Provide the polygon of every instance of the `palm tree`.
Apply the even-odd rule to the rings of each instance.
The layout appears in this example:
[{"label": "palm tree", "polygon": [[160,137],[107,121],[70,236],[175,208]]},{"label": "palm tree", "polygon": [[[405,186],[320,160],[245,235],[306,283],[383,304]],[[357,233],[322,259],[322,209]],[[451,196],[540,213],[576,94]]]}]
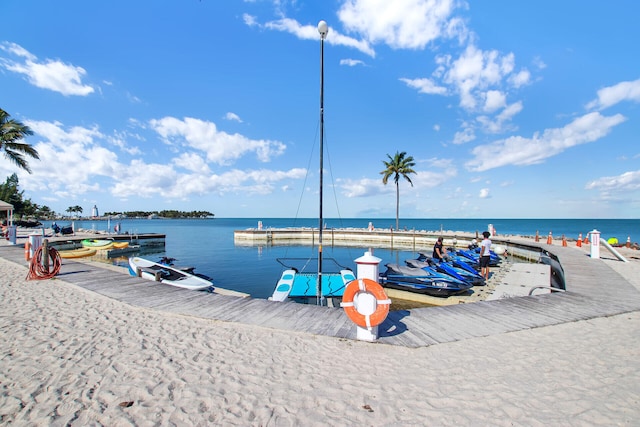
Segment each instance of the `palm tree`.
[{"label": "palm tree", "polygon": [[9,114],[0,108],[0,151],[3,151],[5,157],[30,174],[31,170],[25,158],[25,155],[35,159],[39,159],[39,153],[30,145],[19,141],[28,136],[33,135],[33,131],[27,126],[16,120],[10,118]]},{"label": "palm tree", "polygon": [[76,206],[71,206],[66,209],[66,213],[67,212],[70,214],[75,213],[78,218],[80,213],[81,214],[83,211],[82,207],[78,205],[74,205]]},{"label": "palm tree", "polygon": [[392,175],[396,186],[396,230],[399,230],[399,180],[401,176],[409,182],[413,187],[413,183],[408,175],[417,173],[411,168],[416,165],[412,156],[406,156],[406,152],[397,152],[392,158],[388,153],[387,156],[390,161],[383,161],[386,169],[380,172],[383,176],[382,182],[385,186]]}]

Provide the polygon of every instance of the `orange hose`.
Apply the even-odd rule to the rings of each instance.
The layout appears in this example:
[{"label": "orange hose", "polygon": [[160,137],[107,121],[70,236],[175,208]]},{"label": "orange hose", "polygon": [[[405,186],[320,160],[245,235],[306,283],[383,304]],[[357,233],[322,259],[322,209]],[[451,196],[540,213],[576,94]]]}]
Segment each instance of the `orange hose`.
[{"label": "orange hose", "polygon": [[53,248],[48,248],[48,254],[45,255],[51,259],[51,264],[49,265],[49,269],[45,269],[42,262],[43,252],[41,245],[34,253],[29,266],[29,272],[26,278],[28,280],[39,280],[50,279],[56,276],[60,270],[62,262],[59,254],[57,250]]}]

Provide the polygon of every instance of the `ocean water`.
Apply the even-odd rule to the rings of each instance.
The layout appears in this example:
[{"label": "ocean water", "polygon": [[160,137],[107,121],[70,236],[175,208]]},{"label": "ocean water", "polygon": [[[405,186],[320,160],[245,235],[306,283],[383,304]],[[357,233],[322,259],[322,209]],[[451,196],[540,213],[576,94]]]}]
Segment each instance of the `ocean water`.
[{"label": "ocean water", "polygon": [[[261,220],[264,228],[307,227],[318,227],[318,219],[269,218],[265,219],[229,218],[211,219],[164,219],[82,220],[74,221],[74,227],[99,231],[113,230],[117,222],[121,225],[121,232],[138,233],[158,233],[166,235],[165,251],[141,255],[155,261],[164,256],[175,258],[176,265],[197,267],[195,271],[213,277],[215,286],[248,293],[254,298],[267,298],[272,292],[283,268],[276,258],[304,258],[317,256],[317,248],[306,246],[235,246],[233,231],[256,227]],[[640,241],[640,220],[633,219],[401,219],[400,228],[410,230],[482,232],[492,223],[499,235],[515,235],[534,236],[537,230],[541,236],[547,236],[550,231],[557,238],[562,234],[573,239],[594,229],[600,230],[603,238],[615,237],[624,243],[629,236],[632,242]],[[395,227],[395,219],[324,219],[326,228],[366,228],[371,221],[376,228]],[[367,248],[333,248],[325,246],[323,250],[323,258],[335,258],[339,263],[355,270],[354,260],[363,255]],[[409,251],[375,249],[374,255],[382,259],[382,265],[392,262],[403,263],[405,259],[415,258],[416,252]],[[126,258],[112,260],[114,264],[126,266]],[[71,221],[56,221],[59,226],[69,225]],[[323,263],[330,270],[333,266],[329,260]],[[44,227],[50,227],[51,222],[44,222]]]}]

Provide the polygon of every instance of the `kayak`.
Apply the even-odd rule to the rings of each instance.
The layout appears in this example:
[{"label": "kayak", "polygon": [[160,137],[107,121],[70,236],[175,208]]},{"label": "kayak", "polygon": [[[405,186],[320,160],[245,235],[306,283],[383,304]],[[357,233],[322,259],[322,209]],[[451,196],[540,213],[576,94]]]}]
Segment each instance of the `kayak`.
[{"label": "kayak", "polygon": [[96,254],[96,249],[88,247],[77,248],[79,249],[67,250],[62,250],[58,251],[61,258],[69,259],[74,258],[78,258],[91,256]]}]

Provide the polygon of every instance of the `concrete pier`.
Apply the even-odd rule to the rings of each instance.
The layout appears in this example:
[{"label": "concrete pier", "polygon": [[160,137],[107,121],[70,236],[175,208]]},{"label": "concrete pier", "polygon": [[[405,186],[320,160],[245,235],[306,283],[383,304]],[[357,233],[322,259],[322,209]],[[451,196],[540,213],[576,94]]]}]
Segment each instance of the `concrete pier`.
[{"label": "concrete pier", "polygon": [[[378,247],[416,250],[418,248],[432,247],[439,236],[445,236],[444,246],[467,247],[476,236],[471,233],[438,232],[422,230],[403,230],[397,231],[390,229],[376,229],[372,230],[353,228],[335,228],[323,230],[323,245],[328,246],[361,247]],[[234,231],[234,243],[239,246],[277,245],[286,245],[301,244],[310,245],[317,244],[319,240],[318,228],[304,228],[297,228],[247,229]]]}]

